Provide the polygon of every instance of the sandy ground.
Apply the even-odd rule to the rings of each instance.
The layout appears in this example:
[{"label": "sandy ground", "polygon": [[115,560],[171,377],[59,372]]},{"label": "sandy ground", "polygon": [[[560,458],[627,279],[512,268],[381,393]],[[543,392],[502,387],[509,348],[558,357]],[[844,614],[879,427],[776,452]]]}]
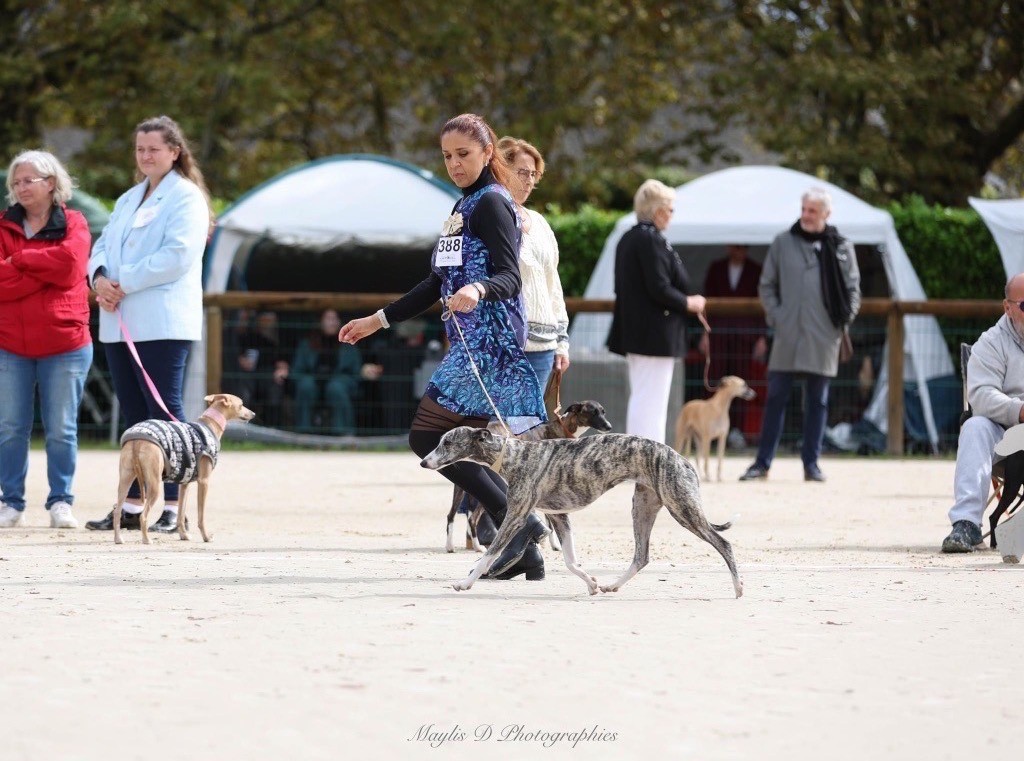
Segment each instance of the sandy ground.
[{"label": "sandy ground", "polygon": [[[943,759],[1018,751],[1019,679],[1023,672],[1022,567],[1006,566],[994,552],[941,556],[953,465],[951,460],[826,460],[827,484],[804,484],[797,460],[780,459],[767,483],[739,484],[747,458],[726,460],[726,482],[704,485],[706,510],[713,521],[734,520],[729,533],[747,589],[737,601],[721,558],[662,514],[653,538],[652,564],[617,594],[591,597],[550,550],[546,581],[483,582],[461,594],[449,586],[469,570],[474,553],[442,551],[449,488],[437,474],[420,469],[413,455],[230,451],[229,444],[211,486],[211,544],[162,536],[146,548],[135,531],[117,548],[110,534],[46,529],[44,455],[32,452],[27,527],[0,532],[0,627],[5,641],[0,668],[0,759],[381,759],[517,758],[628,759]],[[606,580],[620,573],[631,557],[630,486],[620,486],[574,520],[579,554],[587,568]],[[79,464],[76,513],[81,521],[106,514],[116,489],[116,452],[83,452]]]}]

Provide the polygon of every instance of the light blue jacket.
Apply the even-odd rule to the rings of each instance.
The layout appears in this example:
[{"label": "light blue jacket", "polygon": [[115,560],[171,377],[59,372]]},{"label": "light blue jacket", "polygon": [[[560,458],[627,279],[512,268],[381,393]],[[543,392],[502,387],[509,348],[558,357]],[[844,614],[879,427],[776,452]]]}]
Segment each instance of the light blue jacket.
[{"label": "light blue jacket", "polygon": [[[142,202],[148,183],[147,179],[127,191],[117,200],[109,222],[94,245],[88,267],[90,282],[99,266],[105,266],[109,280],[119,283],[126,295],[120,305],[122,317],[134,341],[175,339],[197,341],[202,339],[202,258],[208,234],[210,219],[208,205],[200,188],[172,170],[163,179],[149,198]],[[100,310],[99,341],[109,343],[123,341],[116,314]]]}]

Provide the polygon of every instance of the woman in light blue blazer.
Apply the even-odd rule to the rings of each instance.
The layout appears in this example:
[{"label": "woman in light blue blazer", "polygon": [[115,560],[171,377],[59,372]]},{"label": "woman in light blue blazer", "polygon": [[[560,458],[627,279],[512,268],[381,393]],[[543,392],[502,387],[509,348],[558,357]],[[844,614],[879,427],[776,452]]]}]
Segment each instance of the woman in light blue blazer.
[{"label": "woman in light blue blazer", "polygon": [[[93,249],[87,270],[101,310],[99,333],[126,426],[151,418],[168,419],[153,396],[127,347],[125,331],[135,343],[142,363],[169,410],[177,419],[184,419],[182,395],[186,362],[192,342],[202,338],[202,256],[213,219],[204,180],[179,126],[170,117],[162,116],[144,121],[135,128],[136,179],[142,181],[118,198],[109,222]],[[177,529],[178,485],[165,483],[163,514],[149,530],[169,533]],[[138,528],[142,506],[137,482],[122,507],[121,529]],[[92,530],[113,530],[113,511],[106,518],[85,523]]]}]

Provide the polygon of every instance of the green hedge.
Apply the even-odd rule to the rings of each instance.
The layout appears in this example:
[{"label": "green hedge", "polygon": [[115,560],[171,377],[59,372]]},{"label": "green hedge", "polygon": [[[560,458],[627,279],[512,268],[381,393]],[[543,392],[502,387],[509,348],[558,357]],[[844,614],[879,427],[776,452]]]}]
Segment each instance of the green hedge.
[{"label": "green hedge", "polygon": [[626,212],[606,211],[585,204],[578,211],[571,213],[562,213],[555,207],[551,207],[544,213],[555,234],[559,248],[559,271],[564,293],[568,296],[581,296],[596,265],[606,240],[618,220]]},{"label": "green hedge", "polygon": [[[1005,278],[996,243],[981,219],[973,209],[959,209],[927,205],[920,197],[912,197],[901,203],[892,204],[887,208],[893,217],[900,238],[928,296],[937,299],[1000,299]],[[560,254],[560,274],[566,295],[581,296],[607,239],[617,220],[627,212],[602,210],[584,205],[575,213],[563,213],[553,206],[544,213],[558,239]]]},{"label": "green hedge", "polygon": [[1006,277],[996,244],[980,216],[972,209],[959,209],[928,205],[919,197],[912,197],[901,204],[891,204],[887,209],[893,216],[899,236],[928,296],[935,299],[1002,299]]}]

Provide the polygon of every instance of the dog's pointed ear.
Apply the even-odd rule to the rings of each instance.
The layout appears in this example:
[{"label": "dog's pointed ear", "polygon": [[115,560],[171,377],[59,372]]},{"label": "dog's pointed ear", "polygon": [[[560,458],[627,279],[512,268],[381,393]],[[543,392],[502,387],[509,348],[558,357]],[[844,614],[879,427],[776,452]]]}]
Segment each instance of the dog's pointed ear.
[{"label": "dog's pointed ear", "polygon": [[572,403],[564,412],[564,414],[570,414],[579,415],[583,409],[583,405],[580,403]]},{"label": "dog's pointed ear", "polygon": [[477,440],[485,443],[489,443],[493,441],[493,435],[489,429],[485,428],[480,428],[475,431],[474,435]]}]

